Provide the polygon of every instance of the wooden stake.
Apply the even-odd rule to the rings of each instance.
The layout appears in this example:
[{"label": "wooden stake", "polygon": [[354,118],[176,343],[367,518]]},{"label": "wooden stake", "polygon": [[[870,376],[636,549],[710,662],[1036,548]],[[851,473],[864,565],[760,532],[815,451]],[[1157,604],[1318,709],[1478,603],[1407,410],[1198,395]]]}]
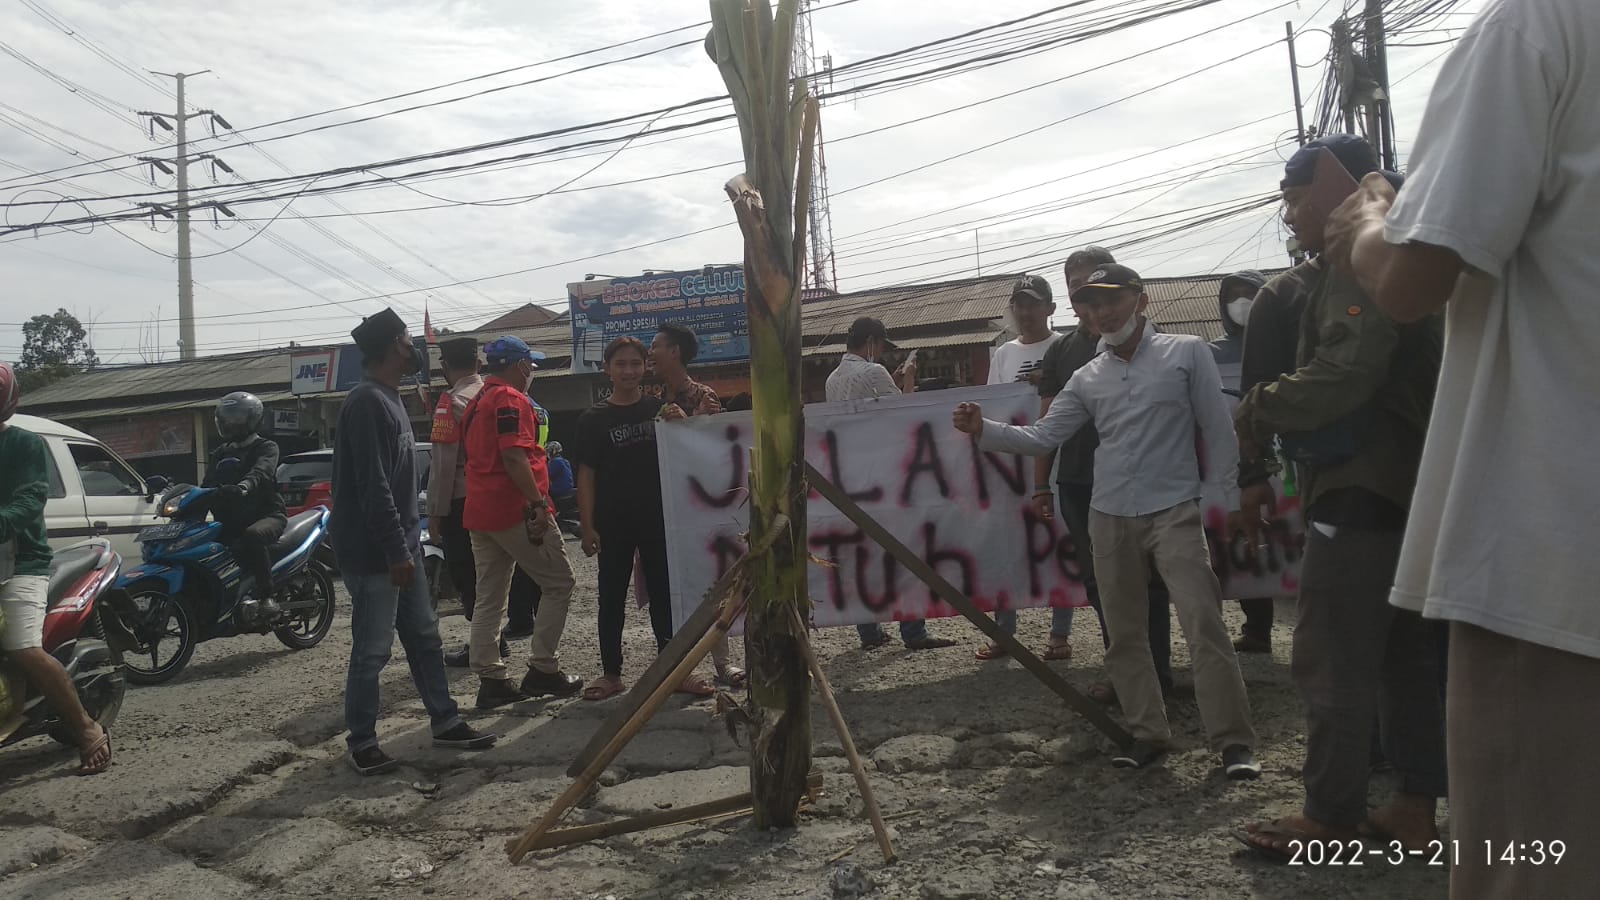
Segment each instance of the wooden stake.
[{"label": "wooden stake", "polygon": [[946,603],[954,608],[1018,661],[1026,669],[1088,721],[1120,747],[1125,747],[1133,741],[1132,736],[1112,720],[1099,705],[1078,691],[1012,635],[1008,634],[958,589],[941,576],[920,557],[900,541],[808,462],[804,466],[810,486],[909,571],[925,583]]},{"label": "wooden stake", "polygon": [[894,863],[897,857],[879,806],[870,785],[865,768],[829,682],[822,669],[810,641],[806,623],[796,615],[797,626],[805,637],[801,642],[801,648],[820,696],[840,740],[864,803],[864,807],[886,862]]},{"label": "wooden stake", "polygon": [[744,608],[744,580],[739,578],[726,586],[731,595],[722,600],[722,610],[714,626],[655,688],[634,714],[605,744],[595,756],[538,823],[528,830],[510,849],[510,863],[519,863],[544,834],[581,800],[610,764],[661,707],[718,641],[728,635],[728,630]]},{"label": "wooden stake", "polygon": [[[655,812],[627,819],[549,831],[529,850],[534,851],[557,848],[655,828],[688,823],[751,812],[752,796],[747,792],[731,797],[707,802],[678,809]],[[808,789],[817,790],[821,788],[823,779],[820,773],[813,773],[808,779]]]}]

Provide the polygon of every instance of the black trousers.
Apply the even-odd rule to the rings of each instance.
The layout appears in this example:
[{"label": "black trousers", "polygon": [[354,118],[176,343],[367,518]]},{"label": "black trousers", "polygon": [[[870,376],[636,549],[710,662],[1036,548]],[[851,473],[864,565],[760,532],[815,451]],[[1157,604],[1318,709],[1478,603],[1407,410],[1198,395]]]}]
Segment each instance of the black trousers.
[{"label": "black trousers", "polygon": [[[460,595],[465,618],[470,622],[476,599],[476,569],[470,535],[463,525],[465,498],[454,500],[449,515],[438,522],[437,527],[444,542],[445,564]],[[536,583],[518,567],[511,583],[508,610],[508,631],[531,631],[542,592]]]},{"label": "black trousers", "polygon": [[625,526],[601,531],[598,565],[599,608],[598,621],[599,639],[604,675],[619,677],[623,669],[622,639],[629,589],[636,553],[642,566],[645,586],[649,596],[651,622],[659,651],[672,639],[673,630],[669,570],[665,534],[641,532],[633,528]]},{"label": "black trousers", "polygon": [[[1072,538],[1089,601],[1099,620],[1104,647],[1109,648],[1109,633],[1106,626],[1094,571],[1093,553],[1088,524],[1092,485],[1057,483],[1060,513]],[[1149,638],[1154,666],[1162,689],[1172,688],[1170,592],[1152,566],[1148,591],[1149,599]]]},{"label": "black trousers", "polygon": [[1242,599],[1238,601],[1246,619],[1241,630],[1245,637],[1270,640],[1274,618],[1274,601],[1272,597],[1262,598]]},{"label": "black trousers", "polygon": [[282,537],[287,525],[286,517],[270,516],[255,521],[233,531],[230,548],[243,573],[255,582],[255,597],[259,600],[272,595],[272,586],[270,548]]}]

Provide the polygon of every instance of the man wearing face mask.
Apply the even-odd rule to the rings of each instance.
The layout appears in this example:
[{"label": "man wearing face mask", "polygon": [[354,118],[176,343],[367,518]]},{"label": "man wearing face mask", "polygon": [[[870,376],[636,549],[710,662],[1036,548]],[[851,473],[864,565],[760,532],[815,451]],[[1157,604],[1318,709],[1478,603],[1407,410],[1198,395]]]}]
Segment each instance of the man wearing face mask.
[{"label": "man wearing face mask", "polygon": [[[1229,779],[1255,778],[1262,771],[1250,750],[1256,739],[1243,680],[1220,611],[1221,587],[1211,568],[1199,503],[1203,477],[1229,499],[1237,498],[1237,445],[1214,361],[1205,343],[1193,336],[1158,333],[1142,314],[1149,301],[1139,275],[1124,265],[1108,264],[1096,269],[1072,295],[1074,311],[1101,336],[1098,355],[1074,373],[1045,416],[1030,427],[985,420],[977,403],[962,403],[953,416],[957,429],[976,436],[982,449],[1038,455],[1052,451],[1091,422],[1099,434],[1089,526],[1103,614],[1111,638],[1105,665],[1135,740],[1112,757],[1115,767],[1136,768],[1157,762],[1170,745],[1171,733],[1147,637],[1149,569],[1152,561],[1168,587],[1191,653],[1202,721]],[[1202,477],[1195,439],[1197,427],[1210,457]]]},{"label": "man wearing face mask", "polygon": [[[513,336],[502,336],[485,346],[488,374],[483,387],[462,418],[466,456],[467,498],[462,521],[470,533],[477,570],[477,595],[469,647],[471,670],[480,677],[477,708],[490,709],[532,697],[573,695],[583,689],[583,680],[560,671],[558,649],[575,581],[561,535],[554,526],[555,512],[550,496],[545,450],[539,441],[539,419],[527,394],[535,368],[534,354],[525,342]],[[519,686],[512,682],[499,651],[499,637],[506,613],[513,572],[519,567],[541,588],[541,596],[533,627],[529,670]]]},{"label": "man wearing face mask", "polygon": [[[1219,287],[1219,313],[1225,334],[1210,345],[1219,370],[1224,392],[1231,397],[1230,408],[1237,406],[1237,398],[1242,396],[1243,357],[1247,326],[1254,302],[1266,283],[1266,278],[1256,270],[1245,270],[1224,276]],[[1237,652],[1269,653],[1271,649],[1271,633],[1273,618],[1272,597],[1242,599],[1238,602],[1246,618],[1241,637],[1233,642]]]}]

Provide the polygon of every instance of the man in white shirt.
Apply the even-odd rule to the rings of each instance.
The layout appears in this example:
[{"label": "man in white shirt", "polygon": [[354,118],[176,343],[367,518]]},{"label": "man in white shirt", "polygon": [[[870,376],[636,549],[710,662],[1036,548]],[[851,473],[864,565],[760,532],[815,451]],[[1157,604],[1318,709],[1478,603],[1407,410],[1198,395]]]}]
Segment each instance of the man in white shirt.
[{"label": "man in white shirt", "polygon": [[[991,360],[987,383],[992,385],[1019,382],[1037,384],[1043,359],[1051,347],[1065,336],[1051,329],[1050,320],[1056,309],[1051,288],[1045,279],[1036,275],[1024,275],[1018,280],[1009,303],[1009,311],[1019,336],[996,349]],[[1043,659],[1051,660],[1070,660],[1071,654],[1072,609],[1052,610],[1052,626]],[[1005,610],[995,613],[995,622],[1009,634],[1016,634],[1017,610]],[[998,659],[1006,655],[1003,648],[992,642],[977,650],[976,655],[979,660]]]},{"label": "man in white shirt", "polygon": [[[1368,178],[1330,225],[1330,252],[1396,320],[1411,321],[1446,307],[1446,352],[1391,602],[1451,622],[1447,706],[1450,812],[1462,859],[1452,873],[1452,898],[1593,896],[1600,878],[1600,855],[1572,849],[1589,846],[1600,789],[1591,755],[1600,738],[1593,698],[1600,694],[1600,553],[1600,483],[1592,472],[1600,404],[1600,154],[1600,21],[1593,0],[1494,0],[1469,28],[1440,70],[1419,133],[1404,194],[1397,199],[1382,179]],[[1554,841],[1566,842],[1558,864]]]},{"label": "man in white shirt", "polygon": [[1126,266],[1110,264],[1099,269],[1072,296],[1074,311],[1100,335],[1099,355],[1077,371],[1035,426],[1014,426],[983,419],[978,404],[962,403],[953,415],[957,429],[976,436],[983,449],[1039,455],[1053,450],[1090,422],[1099,432],[1090,522],[1096,574],[1110,640],[1105,663],[1135,741],[1112,758],[1116,767],[1141,767],[1156,762],[1169,746],[1171,734],[1147,636],[1149,566],[1152,560],[1168,587],[1191,652],[1198,701],[1207,733],[1230,779],[1254,778],[1262,771],[1250,750],[1256,739],[1243,679],[1221,613],[1222,591],[1211,566],[1199,504],[1203,486],[1195,439],[1197,426],[1210,456],[1205,477],[1228,498],[1237,498],[1237,444],[1209,345],[1195,336],[1158,333],[1142,314],[1149,301],[1138,275]]},{"label": "man in white shirt", "polygon": [[[826,381],[825,395],[828,402],[870,399],[900,394],[915,389],[916,367],[914,360],[908,360],[899,371],[902,384],[897,384],[886,368],[878,362],[886,350],[897,349],[888,339],[886,327],[880,319],[861,316],[853,322],[846,336],[846,350],[839,365]],[[901,621],[900,634],[905,646],[912,650],[937,649],[956,645],[954,640],[931,637],[924,619]],[[873,649],[885,645],[889,639],[878,623],[857,626],[862,648]]]}]

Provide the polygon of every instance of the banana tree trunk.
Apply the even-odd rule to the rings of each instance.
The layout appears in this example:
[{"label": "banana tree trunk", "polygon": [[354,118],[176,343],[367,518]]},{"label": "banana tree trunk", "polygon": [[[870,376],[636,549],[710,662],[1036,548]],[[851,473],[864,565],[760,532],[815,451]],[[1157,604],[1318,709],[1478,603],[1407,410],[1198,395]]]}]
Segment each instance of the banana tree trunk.
[{"label": "banana tree trunk", "polygon": [[745,635],[753,733],[750,772],[755,827],[792,827],[811,765],[810,677],[802,646],[801,624],[809,619],[802,406],[800,384],[802,336],[800,310],[811,149],[818,110],[804,83],[790,85],[790,63],[798,0],[781,0],[775,16],[767,0],[711,0],[713,27],[705,46],[724,76],[738,114],[747,172],[725,185],[745,240],[746,299],[749,323],[754,428],[750,526],[752,547],[778,521],[787,529],[754,564]]}]

